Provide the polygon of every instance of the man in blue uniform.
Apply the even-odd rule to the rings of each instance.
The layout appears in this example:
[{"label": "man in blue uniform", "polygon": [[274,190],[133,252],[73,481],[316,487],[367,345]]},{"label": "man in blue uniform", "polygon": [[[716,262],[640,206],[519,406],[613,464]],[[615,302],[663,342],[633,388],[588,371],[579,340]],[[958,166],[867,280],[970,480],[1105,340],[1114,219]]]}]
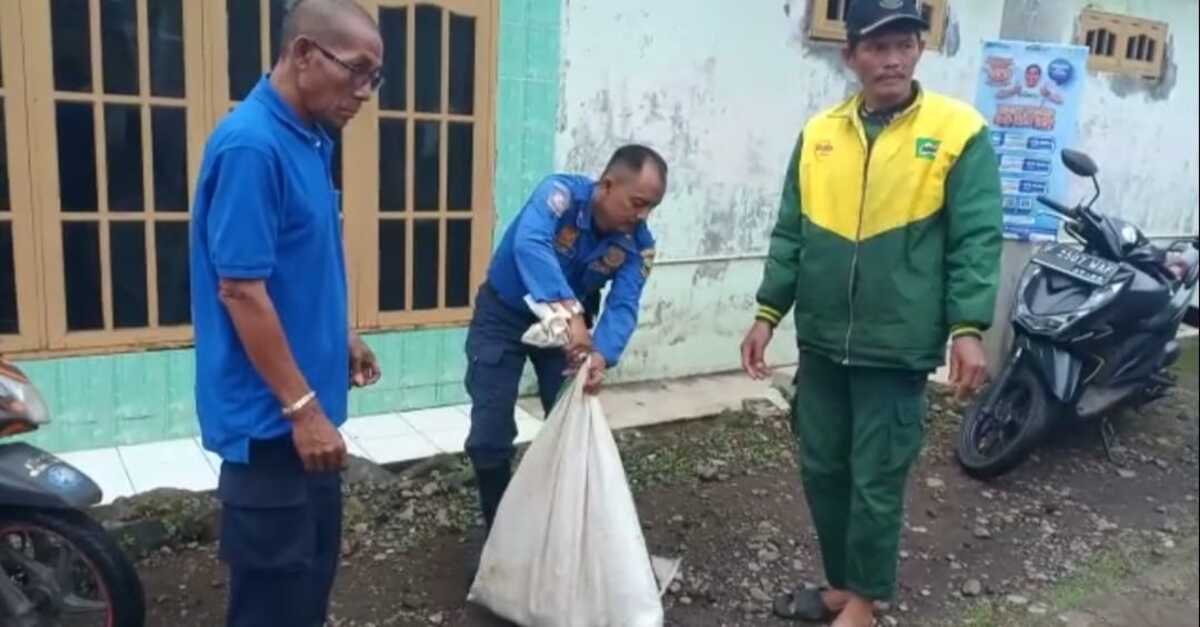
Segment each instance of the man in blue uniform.
[{"label": "man in blue uniform", "polygon": [[191,285],[195,327],[196,399],[203,445],[223,458],[217,494],[222,504],[220,555],[229,567],[227,627],[319,627],[324,624],[340,555],[342,514],[341,476],[347,449],[337,427],[347,419],[348,387],[373,384],[381,375],[374,355],[349,328],[347,283],[339,215],[340,195],[332,183],[332,141],[324,129],[344,127],[380,85],[384,46],[373,17],[352,0],[303,0],[295,4],[282,23],[282,52],[272,71],[214,130],[206,147],[195,194],[191,240]]},{"label": "man in blue uniform", "polygon": [[[637,324],[639,301],[654,259],[654,240],[645,222],[666,191],[667,165],[660,155],[645,146],[631,145],[617,149],[598,182],[583,176],[556,174],[543,179],[508,229],[493,258],[486,283],[479,290],[466,345],[469,363],[465,384],[473,403],[466,451],[476,472],[482,513],[489,530],[509,478],[516,431],[514,416],[519,384],[527,358],[533,362],[543,407],[549,414],[564,379],[564,372],[592,357],[586,383],[590,394],[598,390],[607,368],[615,367]],[[539,303],[559,303],[573,313],[566,349],[537,349],[523,344],[520,337],[537,320],[523,300],[528,295]],[[590,330],[592,319],[600,312],[600,290],[612,283],[593,336]]]}]

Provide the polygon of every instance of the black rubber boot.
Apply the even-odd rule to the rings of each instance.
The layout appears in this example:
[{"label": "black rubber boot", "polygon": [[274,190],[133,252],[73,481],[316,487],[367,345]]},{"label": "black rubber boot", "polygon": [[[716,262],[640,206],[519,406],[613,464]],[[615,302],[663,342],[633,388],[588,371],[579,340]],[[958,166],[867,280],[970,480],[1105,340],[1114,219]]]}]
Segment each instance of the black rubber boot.
[{"label": "black rubber boot", "polygon": [[506,464],[495,468],[475,468],[476,479],[479,493],[481,511],[485,521],[485,527],[490,533],[498,507],[511,478],[511,468]]},{"label": "black rubber boot", "polygon": [[472,531],[468,540],[466,572],[468,590],[473,582],[478,571],[482,550],[493,524],[498,506],[511,478],[511,468],[507,463],[498,467],[490,468],[475,467],[475,472],[481,510],[485,523],[484,529]]}]

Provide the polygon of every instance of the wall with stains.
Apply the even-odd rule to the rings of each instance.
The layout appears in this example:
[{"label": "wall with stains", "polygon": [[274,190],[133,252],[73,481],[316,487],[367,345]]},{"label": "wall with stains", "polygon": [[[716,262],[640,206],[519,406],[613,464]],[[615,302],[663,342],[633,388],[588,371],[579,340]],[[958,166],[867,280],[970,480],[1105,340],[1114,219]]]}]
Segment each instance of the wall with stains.
[{"label": "wall with stains", "polygon": [[[615,147],[629,141],[647,142],[661,150],[671,166],[669,194],[651,220],[659,243],[659,260],[644,300],[642,325],[616,377],[623,380],[669,377],[735,368],[739,365],[738,344],[754,313],[754,297],[789,155],[804,120],[852,92],[853,78],[842,65],[839,46],[813,42],[806,36],[808,1],[698,2],[694,0],[565,0],[556,162],[561,169],[598,173]],[[999,35],[1003,5],[996,1],[957,2],[949,18],[946,52],[929,52],[918,70],[918,78],[932,89],[967,99],[972,96],[981,40]],[[773,362],[794,361],[793,335],[784,329],[774,343]],[[956,8],[969,3],[969,19]]]},{"label": "wall with stains", "polygon": [[[1197,208],[1200,203],[1200,116],[1200,86],[1197,69],[1200,65],[1200,17],[1195,0],[1008,0],[1002,36],[1018,39],[1071,42],[1075,34],[1077,14],[1085,7],[1166,22],[1169,28],[1165,77],[1152,83],[1135,77],[1090,73],[1080,114],[1080,148],[1090,153],[1100,166],[1102,193],[1098,208],[1138,224],[1147,234],[1168,237],[1194,235],[1200,227]],[[1091,190],[1090,183],[1081,182],[1075,189],[1081,195]]]}]

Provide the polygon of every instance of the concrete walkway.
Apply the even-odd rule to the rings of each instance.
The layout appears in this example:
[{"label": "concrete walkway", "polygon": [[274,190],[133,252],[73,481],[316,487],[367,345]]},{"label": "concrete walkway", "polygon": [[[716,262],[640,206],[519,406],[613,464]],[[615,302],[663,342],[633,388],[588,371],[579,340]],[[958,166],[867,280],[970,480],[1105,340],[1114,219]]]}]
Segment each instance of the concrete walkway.
[{"label": "concrete walkway", "polygon": [[[93,478],[103,490],[103,503],[159,488],[174,488],[205,492],[215,489],[221,460],[201,447],[197,437],[71,452],[59,456]],[[740,373],[691,378],[682,380],[614,386],[600,395],[610,426],[615,430],[704,417],[742,408],[743,398],[768,398],[781,407],[787,407],[783,397],[766,382],[755,382]],[[341,429],[350,453],[378,464],[410,462],[443,454],[462,453],[469,426],[470,405],[462,405],[352,418]],[[539,403],[534,399],[522,399],[517,409],[518,444],[533,440],[543,424]]]}]

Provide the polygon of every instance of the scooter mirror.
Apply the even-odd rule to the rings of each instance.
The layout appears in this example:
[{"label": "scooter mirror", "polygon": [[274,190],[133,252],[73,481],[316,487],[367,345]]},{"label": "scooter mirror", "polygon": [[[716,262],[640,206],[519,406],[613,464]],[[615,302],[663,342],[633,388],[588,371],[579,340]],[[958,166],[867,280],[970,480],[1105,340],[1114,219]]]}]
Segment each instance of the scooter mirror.
[{"label": "scooter mirror", "polygon": [[1094,177],[1098,172],[1098,167],[1089,155],[1079,151],[1063,148],[1061,155],[1062,162],[1068,170],[1081,177]]}]

